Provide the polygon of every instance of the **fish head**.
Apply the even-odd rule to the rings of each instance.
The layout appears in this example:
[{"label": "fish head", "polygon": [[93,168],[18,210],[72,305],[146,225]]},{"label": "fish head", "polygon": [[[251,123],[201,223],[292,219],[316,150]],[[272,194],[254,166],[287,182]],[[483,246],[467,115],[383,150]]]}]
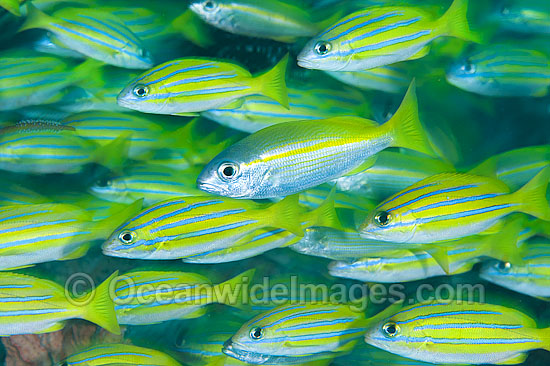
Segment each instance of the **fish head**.
[{"label": "fish head", "polygon": [[132,259],[147,259],[152,256],[163,244],[163,242],[150,233],[149,229],[145,228],[141,228],[136,219],[139,215],[124,224],[112,233],[112,235],[106,240],[102,246],[103,253],[108,256]]},{"label": "fish head", "polygon": [[413,238],[416,227],[414,217],[411,221],[398,210],[394,211],[387,210],[384,204],[374,209],[359,226],[358,230],[361,237],[371,239],[383,241],[388,241],[400,243],[404,243],[409,241]]},{"label": "fish head", "polygon": [[476,90],[485,84],[489,83],[491,81],[481,76],[483,74],[482,65],[476,62],[474,58],[470,57],[464,57],[450,66],[446,73],[446,78],[449,83],[463,90]]},{"label": "fish head", "polygon": [[153,69],[141,75],[128,84],[117,96],[117,104],[123,107],[146,113],[167,114],[176,113],[178,112],[167,109],[173,99],[169,97],[170,90],[160,81],[156,81],[160,77],[157,72]]},{"label": "fish head", "polygon": [[207,164],[197,178],[197,185],[199,189],[212,194],[236,198],[246,198],[257,196],[258,192],[265,186],[269,184],[268,180],[270,171],[269,166],[260,160],[242,159],[251,155],[245,149],[244,145],[237,143],[220,153]]},{"label": "fish head", "polygon": [[89,188],[90,193],[97,197],[110,201],[116,202],[127,203],[131,203],[132,199],[128,197],[128,192],[125,180],[115,177],[108,176],[104,176],[97,179]]},{"label": "fish head", "polygon": [[511,263],[497,260],[490,260],[483,263],[479,273],[480,278],[496,284],[505,285],[518,281],[518,273],[520,276],[519,281],[525,281],[529,272],[528,266],[524,266],[512,265]]},{"label": "fish head", "polygon": [[307,311],[306,306],[282,305],[259,315],[246,323],[224,344],[223,351],[226,355],[233,357],[244,362],[256,364],[277,364],[273,361],[281,361],[286,358],[300,356],[300,347],[293,346],[292,342],[292,335],[303,334],[308,332],[299,326],[305,321],[311,320],[311,318],[294,316],[301,311]]},{"label": "fish head", "polygon": [[344,44],[330,36],[332,32],[324,33],[314,38],[307,43],[297,57],[297,62],[299,66],[304,68],[331,71],[341,71],[351,62],[353,55],[348,44]]},{"label": "fish head", "polygon": [[403,324],[399,322],[399,312],[398,314],[380,321],[371,327],[365,335],[365,342],[371,345],[389,352],[400,355],[400,356],[413,358],[414,352],[415,354],[414,344],[408,343],[407,340],[409,336],[410,328],[407,324]]},{"label": "fish head", "polygon": [[230,18],[230,9],[223,1],[219,0],[195,0],[190,3],[189,8],[197,15],[206,22],[212,24],[219,24],[226,21]]}]

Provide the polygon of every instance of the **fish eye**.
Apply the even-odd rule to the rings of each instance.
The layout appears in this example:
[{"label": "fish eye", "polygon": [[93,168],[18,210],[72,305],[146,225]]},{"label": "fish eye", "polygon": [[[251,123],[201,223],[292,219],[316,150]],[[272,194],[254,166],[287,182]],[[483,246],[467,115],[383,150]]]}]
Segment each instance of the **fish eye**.
[{"label": "fish eye", "polygon": [[391,219],[391,214],[385,211],[380,211],[375,215],[374,219],[378,226],[386,226],[390,223]]},{"label": "fish eye", "polygon": [[392,322],[387,322],[389,323],[384,324],[382,328],[386,336],[391,337],[392,337],[396,336],[399,332],[399,327],[396,323]]},{"label": "fish eye", "polygon": [[118,237],[120,241],[124,244],[132,244],[135,240],[137,236],[135,232],[129,231],[124,231],[120,233]]},{"label": "fish eye", "polygon": [[141,85],[136,85],[133,90],[133,94],[138,97],[141,98],[142,98],[148,95],[149,91],[149,89],[147,86],[143,85],[139,84]]},{"label": "fish eye", "polygon": [[499,262],[496,264],[496,268],[501,271],[503,271],[505,272],[510,270],[512,266],[510,262]]},{"label": "fish eye", "polygon": [[214,10],[215,6],[215,4],[214,2],[210,0],[207,0],[203,2],[203,7],[206,11],[210,11]]},{"label": "fish eye", "polygon": [[263,336],[263,332],[262,328],[258,327],[255,327],[250,330],[250,338],[254,339],[255,340],[261,339]]},{"label": "fish eye", "polygon": [[99,187],[103,187],[102,188],[111,186],[112,185],[112,181],[110,179],[106,178],[101,178],[96,181],[96,185]]},{"label": "fish eye", "polygon": [[472,64],[468,59],[462,68],[465,73],[469,74],[473,74],[475,71],[475,66],[476,65]]},{"label": "fish eye", "polygon": [[315,52],[320,55],[324,55],[330,51],[331,49],[331,45],[329,42],[321,41],[319,42],[317,42],[315,46]]},{"label": "fish eye", "polygon": [[227,180],[233,179],[238,173],[238,165],[234,163],[229,162],[225,162],[220,165],[218,169],[218,174],[222,179]]}]

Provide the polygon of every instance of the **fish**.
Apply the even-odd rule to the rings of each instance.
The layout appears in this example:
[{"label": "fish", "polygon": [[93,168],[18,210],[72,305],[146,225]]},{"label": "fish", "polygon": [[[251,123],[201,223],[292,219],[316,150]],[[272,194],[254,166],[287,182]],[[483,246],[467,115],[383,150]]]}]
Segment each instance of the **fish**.
[{"label": "fish", "polygon": [[224,354],[244,362],[256,364],[279,365],[289,365],[325,359],[331,359],[352,350],[358,341],[364,334],[371,322],[381,316],[380,313],[368,319],[363,312],[359,311],[348,304],[329,304],[320,302],[302,303],[298,304],[285,304],[260,314],[243,325],[224,345],[222,350]]},{"label": "fish", "polygon": [[85,164],[97,163],[114,168],[119,167],[126,154],[119,154],[126,150],[128,133],[101,147],[89,140],[82,138],[75,133],[75,128],[50,121],[31,120],[19,122],[13,126],[5,127],[0,130],[0,169],[21,173],[39,174],[79,172]]},{"label": "fish", "polygon": [[456,170],[453,165],[442,160],[426,156],[410,154],[389,150],[385,150],[377,153],[377,158],[373,166],[362,172],[352,175],[342,176],[328,183],[334,184],[338,190],[359,195],[374,200],[381,201],[394,194],[421,180],[442,172],[455,172]]},{"label": "fish", "polygon": [[61,203],[20,204],[0,207],[0,270],[12,269],[51,261],[75,259],[84,256],[95,241],[106,239],[114,229],[141,209],[141,201],[137,201],[129,205],[111,210],[109,217],[99,220],[95,220],[93,213],[86,210],[82,205],[78,206]]},{"label": "fish", "polygon": [[[287,230],[281,228],[267,227],[257,230],[244,240],[224,248],[209,250],[191,256],[185,257],[181,260],[187,263],[198,263],[202,264],[223,263],[241,260],[259,255],[270,250],[289,246],[301,240],[301,237]],[[341,229],[341,223],[337,214],[334,208],[335,202],[335,193],[331,192],[322,203],[312,210],[304,214],[301,218],[301,226],[305,231],[311,226]]]},{"label": "fish", "polygon": [[126,134],[130,134],[127,141],[128,145],[128,157],[137,160],[147,157],[154,150],[170,146],[174,146],[178,144],[179,131],[169,131],[162,125],[149,118],[144,118],[138,115],[125,113],[102,111],[89,111],[80,113],[73,114],[63,119],[60,123],[74,128],[76,134],[81,137],[92,141],[99,146],[104,146]]},{"label": "fish", "polygon": [[349,14],[314,37],[307,43],[297,57],[298,65],[304,68],[331,71],[360,71],[380,67],[402,61],[416,59],[423,57],[429,53],[430,44],[434,39],[444,36],[456,37],[464,40],[478,43],[482,42],[480,35],[470,31],[466,15],[468,7],[468,0],[454,0],[445,14],[437,20],[433,14],[418,7],[397,6],[391,7],[371,7]]},{"label": "fish", "polygon": [[335,261],[329,264],[329,272],[332,276],[349,278],[364,282],[389,283],[407,282],[421,280],[436,276],[455,275],[470,271],[474,265],[484,260],[488,257],[514,261],[514,263],[522,263],[518,259],[524,251],[518,247],[518,237],[521,227],[507,227],[502,232],[491,235],[470,236],[459,240],[441,243],[435,248],[427,245],[409,249],[400,249],[399,244],[394,245],[391,250],[375,252],[357,260]]},{"label": "fish", "polygon": [[0,111],[13,110],[29,106],[46,104],[52,102],[52,97],[57,93],[62,91],[68,86],[90,76],[94,77],[102,65],[94,60],[88,60],[74,67],[69,63],[59,58],[46,56],[24,57],[0,57],[0,98],[2,102],[0,106]]},{"label": "fish", "polygon": [[138,199],[143,198],[143,205],[147,207],[162,201],[172,198],[179,197],[207,195],[196,188],[195,184],[197,173],[196,169],[189,169],[186,171],[179,171],[167,167],[150,164],[136,164],[125,169],[123,174],[110,176],[109,175],[99,178],[89,189],[90,193],[100,198],[110,201],[122,203],[131,203]]},{"label": "fish", "polygon": [[132,271],[119,276],[114,287],[114,302],[117,319],[119,324],[136,325],[155,324],[172,320],[197,318],[204,315],[208,304],[218,303],[236,307],[244,307],[248,305],[247,288],[256,270],[252,269],[244,272],[231,279],[214,286],[208,278],[198,274],[192,273],[169,271]]},{"label": "fish", "polygon": [[504,30],[531,35],[546,35],[550,34],[550,6],[547,2],[535,0],[508,0],[498,3],[493,13],[489,15],[489,19],[494,21]]},{"label": "fish", "polygon": [[429,301],[416,304],[406,307],[374,325],[368,330],[365,336],[366,343],[398,355],[425,362],[451,364],[513,364],[522,363],[527,357],[526,351],[543,348],[548,350],[549,328],[537,328],[536,321],[518,310],[500,305],[467,301],[454,300],[445,302]]},{"label": "fish", "polygon": [[269,98],[261,95],[256,95],[245,97],[242,104],[235,108],[227,108],[213,109],[201,112],[201,116],[214,121],[224,126],[248,133],[252,133],[260,130],[265,127],[284,122],[306,120],[316,120],[339,116],[349,115],[363,117],[371,115],[370,107],[365,98],[359,91],[349,88],[340,90],[333,88],[314,87],[305,85],[288,86],[289,108],[286,108]]},{"label": "fish", "polygon": [[474,167],[468,173],[479,175],[485,175],[499,179],[512,189],[516,190],[525,184],[544,168],[550,164],[550,145],[541,145],[539,146],[531,146],[511,150],[492,156]]},{"label": "fish", "polygon": [[550,262],[550,244],[547,239],[537,238],[524,244],[525,248],[525,252],[522,258],[523,264],[513,264],[507,261],[501,261],[495,260],[484,263],[479,272],[480,278],[511,290],[537,298],[550,299],[550,278],[549,274]]},{"label": "fish", "polygon": [[280,60],[272,69],[258,76],[252,76],[249,71],[233,63],[204,58],[185,58],[173,60],[159,65],[141,75],[129,83],[118,95],[117,102],[120,106],[142,112],[160,114],[193,115],[200,112],[225,106],[229,108],[242,104],[242,97],[260,94],[268,97],[285,107],[289,106],[285,77],[288,60],[288,55]]},{"label": "fish", "polygon": [[189,6],[191,10],[207,23],[215,27],[234,34],[271,39],[278,41],[291,43],[302,37],[312,37],[320,30],[318,25],[312,19],[310,10],[300,8],[298,4],[292,4],[277,0],[259,2],[252,0],[240,0],[236,1],[222,0],[192,0]]},{"label": "fish", "polygon": [[96,324],[114,334],[120,334],[120,329],[116,319],[113,303],[110,296],[109,286],[118,273],[114,273],[84,298],[71,299],[67,298],[68,293],[64,287],[52,281],[18,273],[0,272],[0,312],[2,316],[0,322],[0,336],[7,336],[25,334],[36,334],[54,332],[63,328],[67,319],[84,319]]},{"label": "fish", "polygon": [[372,209],[377,205],[371,200],[367,199],[362,196],[339,191],[327,184],[325,185],[321,185],[311,189],[301,192],[299,198],[300,204],[309,207],[310,209],[314,209],[320,206],[334,190],[334,204],[336,208],[343,209],[358,210],[367,211]]},{"label": "fish", "polygon": [[79,351],[71,355],[57,365],[60,366],[78,366],[85,365],[89,366],[112,365],[128,365],[159,366],[181,366],[180,363],[166,353],[153,349],[141,347],[129,344],[115,343],[101,343]]},{"label": "fish", "polygon": [[401,63],[396,63],[366,70],[354,71],[326,71],[327,74],[345,84],[366,90],[375,90],[395,94],[399,94],[405,91],[411,81],[407,68]]},{"label": "fish", "polygon": [[219,154],[206,165],[196,180],[198,188],[206,192],[227,197],[257,199],[285,196],[308,189],[346,174],[358,173],[373,165],[376,153],[390,146],[399,146],[409,148],[430,155],[434,154],[427,137],[418,118],[415,86],[413,82],[398,109],[390,120],[380,127],[376,122],[358,117],[336,117],[323,120],[280,123],[265,128],[246,137]]},{"label": "fish", "polygon": [[61,44],[88,57],[104,62],[110,65],[126,68],[147,69],[153,66],[154,62],[149,52],[144,47],[140,39],[114,15],[97,9],[85,8],[62,8],[58,10],[51,16],[43,12],[30,3],[27,3],[27,18],[18,31],[40,28],[53,33]]},{"label": "fish", "polygon": [[81,53],[68,48],[52,33],[45,33],[42,37],[38,39],[33,43],[33,47],[37,52],[46,53],[57,56],[78,59],[84,59],[87,57]]},{"label": "fish", "polygon": [[[351,353],[338,358],[334,360],[333,366],[347,366],[351,365],[364,366],[434,366],[434,364],[417,361],[399,356],[371,346],[365,343],[362,343],[357,345]],[[444,366],[442,364],[438,366]]]},{"label": "fish", "polygon": [[0,187],[0,207],[4,206],[8,206],[24,204],[33,204],[50,203],[50,200],[45,196],[16,182],[12,182],[8,180],[4,180],[3,184]]},{"label": "fish", "polygon": [[138,259],[178,259],[246,243],[254,237],[257,230],[268,227],[285,229],[298,236],[303,236],[303,230],[300,223],[302,216],[307,214],[307,210],[299,205],[297,196],[290,196],[279,202],[272,204],[262,204],[251,201],[238,200],[222,197],[201,196],[197,197],[180,197],[160,202],[144,210],[130,219],[113,232],[103,245],[103,254],[111,256]]},{"label": "fish", "polygon": [[466,55],[459,61],[453,64],[446,73],[446,79],[451,84],[466,91],[482,95],[496,97],[541,97],[547,95],[550,91],[550,57],[537,50],[515,47],[503,44],[496,44],[474,50]]},{"label": "fish", "polygon": [[360,235],[367,238],[404,243],[430,243],[461,238],[467,236],[491,231],[491,227],[499,224],[499,220],[514,212],[522,212],[546,221],[550,221],[550,208],[546,199],[546,189],[550,179],[550,166],[542,170],[531,180],[520,189],[512,193],[505,184],[494,178],[458,173],[442,173],[423,180],[387,199],[377,206],[358,228]]}]

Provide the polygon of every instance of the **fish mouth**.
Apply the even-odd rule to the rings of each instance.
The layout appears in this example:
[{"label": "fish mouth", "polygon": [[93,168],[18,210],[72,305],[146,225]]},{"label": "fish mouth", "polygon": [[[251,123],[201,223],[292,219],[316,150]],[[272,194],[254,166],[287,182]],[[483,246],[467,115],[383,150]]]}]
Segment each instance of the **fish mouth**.
[{"label": "fish mouth", "polygon": [[197,182],[197,187],[198,189],[206,192],[211,193],[222,195],[227,192],[219,187],[213,184],[204,182]]},{"label": "fish mouth", "polygon": [[236,359],[243,362],[250,362],[256,364],[264,364],[270,360],[270,356],[254,352],[244,350],[235,348],[235,347],[231,339],[228,339],[224,344],[222,348],[222,352],[226,355]]},{"label": "fish mouth", "polygon": [[300,58],[298,55],[297,62],[298,66],[309,69],[314,69],[315,67],[314,63],[306,59]]}]

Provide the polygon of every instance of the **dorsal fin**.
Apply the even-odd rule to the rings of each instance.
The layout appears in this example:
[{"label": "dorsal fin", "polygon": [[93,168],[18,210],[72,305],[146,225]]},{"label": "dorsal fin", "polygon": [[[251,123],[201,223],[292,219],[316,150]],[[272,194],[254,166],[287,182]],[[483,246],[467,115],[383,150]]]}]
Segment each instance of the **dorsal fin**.
[{"label": "dorsal fin", "polygon": [[0,134],[15,132],[30,132],[47,131],[52,132],[71,131],[75,131],[75,127],[64,125],[56,121],[42,120],[23,120],[18,122],[14,125],[5,127],[0,130]]}]

